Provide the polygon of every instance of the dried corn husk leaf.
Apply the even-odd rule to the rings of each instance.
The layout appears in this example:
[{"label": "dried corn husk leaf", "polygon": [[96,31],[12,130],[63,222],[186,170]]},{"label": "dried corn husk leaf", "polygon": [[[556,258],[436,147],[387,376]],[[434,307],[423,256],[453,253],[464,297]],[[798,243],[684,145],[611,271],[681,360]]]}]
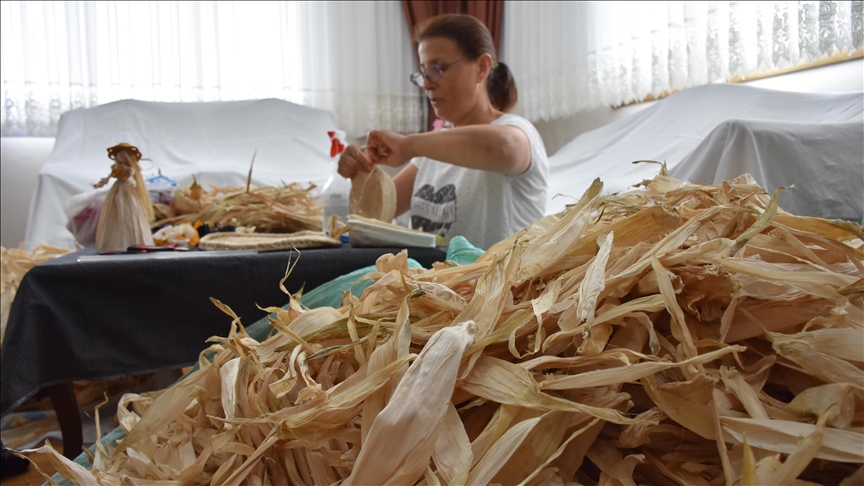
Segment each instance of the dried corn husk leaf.
[{"label": "dried corn husk leaf", "polygon": [[667,369],[694,365],[715,360],[722,356],[736,351],[740,352],[746,350],[741,345],[723,348],[689,359],[674,363],[664,362],[651,362],[641,363],[601,370],[590,371],[574,375],[567,375],[546,380],[540,384],[541,389],[548,390],[561,390],[605,386],[619,383],[635,381]]},{"label": "dried corn husk leaf", "polygon": [[369,172],[359,172],[352,180],[352,185],[349,196],[349,212],[363,217],[370,218],[388,223],[394,218],[396,210],[396,189],[392,178],[377,165]]},{"label": "dried corn husk leaf", "polygon": [[465,484],[471,466],[473,462],[473,455],[467,434],[458,413],[451,404],[445,413],[438,435],[433,453],[433,460],[444,484],[453,485]]},{"label": "dried corn husk leaf", "polygon": [[493,357],[483,356],[475,365],[471,373],[462,382],[461,387],[467,392],[481,398],[499,403],[513,405],[547,411],[557,411],[580,412],[615,423],[634,423],[633,419],[628,419],[615,410],[595,407],[557,398],[541,392],[540,388],[527,371],[517,365]]},{"label": "dried corn husk leaf", "polygon": [[854,420],[856,395],[860,398],[861,394],[856,392],[854,388],[848,384],[834,383],[807,389],[795,397],[789,404],[788,409],[803,416],[809,416],[815,418],[825,417],[826,425],[839,429],[848,429]]},{"label": "dried corn husk leaf", "polygon": [[591,204],[599,194],[603,186],[599,179],[596,179],[575,206],[555,223],[544,233],[539,234],[533,244],[526,248],[519,271],[514,280],[517,285],[538,275],[546,268],[552,266],[559,261],[582,234],[590,219]]},{"label": "dried corn husk leaf", "polygon": [[[409,350],[410,342],[410,325],[407,304],[404,300],[394,323],[398,328],[394,329],[393,338],[375,349],[372,353],[368,365],[367,372],[374,372],[407,355]],[[361,441],[364,443],[378,415],[388,403],[397,387],[400,378],[404,374],[404,370],[400,370],[399,376],[394,377],[394,381],[385,388],[372,393],[363,403],[363,414],[361,424]]]},{"label": "dried corn husk leaf", "polygon": [[[572,441],[598,424],[599,420],[595,418],[585,426],[575,431],[559,446],[557,450],[549,456],[543,464],[542,464],[520,483],[520,486],[528,484],[554,484],[546,479],[544,479],[542,475],[544,471],[549,471],[549,469],[544,469],[548,466],[565,452]],[[560,480],[560,476],[554,476]],[[587,442],[594,442],[592,439]]]},{"label": "dried corn husk leaf", "polygon": [[[342,308],[305,309],[291,296],[287,306],[265,308],[275,331],[262,343],[250,338],[231,309],[213,300],[234,322],[229,336],[215,338],[200,359],[201,370],[165,392],[124,397],[118,416],[129,434],[116,451],[109,448],[91,472],[98,481],[268,484],[397,483],[408,484],[769,484],[852,484],[864,474],[864,374],[864,232],[853,224],[790,216],[748,174],[719,185],[694,185],[661,175],[626,194],[601,195],[598,180],[575,206],[545,218],[494,246],[472,265],[437,264],[427,271],[408,269],[406,253],[382,257],[366,278],[373,282],[361,296],[345,295]],[[475,323],[473,338],[465,333]]]},{"label": "dried corn husk leaf", "polygon": [[128,447],[135,444],[139,441],[148,437],[157,430],[162,428],[184,412],[193,399],[191,392],[200,383],[206,379],[208,374],[215,372],[215,368],[212,364],[191,374],[185,379],[169,389],[158,398],[148,410],[147,414],[141,418],[118,445],[117,452],[121,452]]},{"label": "dried corn husk leaf", "polygon": [[[50,461],[56,471],[63,477],[68,478],[76,484],[90,484],[94,483],[92,474],[84,467],[67,458],[58,452],[51,446],[50,441],[46,441],[46,444],[36,449],[26,450],[20,452],[34,452],[47,454]],[[48,475],[42,473],[46,478],[47,481],[57,485]]]},{"label": "dried corn husk leaf", "polygon": [[[781,420],[762,420],[745,418],[721,417],[720,420],[725,432],[729,433],[733,438],[741,442],[746,437],[749,442],[762,449],[789,454],[793,453],[796,449],[799,437],[807,437],[820,430],[819,426],[804,423]],[[850,431],[828,428],[821,428],[823,436],[816,457],[834,461],[857,463],[864,463],[864,438],[861,433]]]},{"label": "dried corn husk leaf", "polygon": [[801,366],[807,373],[828,383],[847,383],[864,391],[864,370],[846,361],[831,354],[815,350],[811,343],[791,336],[776,337],[775,333],[773,346],[777,353]]},{"label": "dried corn husk leaf", "polygon": [[468,478],[467,484],[488,484],[516,451],[532,430],[540,421],[541,421],[542,416],[521,421],[509,429],[499,438],[471,471]]},{"label": "dried corn husk leaf", "polygon": [[807,464],[815,457],[823,439],[823,432],[818,429],[808,436],[800,438],[795,449],[786,459],[782,465],[769,474],[762,480],[763,484],[791,484],[800,473],[805,469]]},{"label": "dried corn husk leaf", "polygon": [[744,379],[737,370],[721,366],[720,370],[720,374],[725,385],[738,399],[752,418],[763,420],[767,420],[769,417],[756,392]]},{"label": "dried corn husk leaf", "polygon": [[632,455],[623,457],[617,448],[606,440],[598,440],[594,444],[588,454],[589,459],[599,467],[601,471],[620,483],[625,486],[635,486],[636,484],[633,479],[633,472],[636,466],[644,460],[644,456],[638,455]]},{"label": "dried corn husk leaf", "polygon": [[390,402],[375,419],[363,448],[357,458],[355,470],[343,484],[410,484],[417,481],[424,473],[432,456],[442,421],[450,405],[450,398],[463,351],[473,339],[476,327],[471,320],[459,326],[443,329],[434,335],[397,387]]},{"label": "dried corn husk leaf", "polygon": [[154,228],[169,224],[194,223],[197,219],[204,223],[250,227],[254,227],[257,233],[289,233],[306,230],[319,231],[323,223],[323,211],[319,203],[314,200],[311,193],[315,186],[311,185],[305,188],[294,182],[280,187],[268,186],[256,188],[213,188],[210,193],[202,195],[198,200],[192,198],[191,187],[177,191],[180,195],[175,201],[184,205],[178,216],[159,220],[153,223]]},{"label": "dried corn husk leaf", "polygon": [[552,412],[543,415],[537,425],[535,425],[513,454],[521,459],[517,461],[507,461],[492,479],[492,483],[522,482],[535,472],[539,468],[549,462],[564,437],[573,414],[562,412]]},{"label": "dried corn husk leaf", "polygon": [[613,243],[614,233],[611,232],[607,235],[601,235],[598,239],[599,250],[594,260],[588,267],[577,294],[578,309],[577,314],[577,322],[580,323],[584,322],[586,326],[590,327],[594,319],[597,299],[605,287],[605,269]]}]

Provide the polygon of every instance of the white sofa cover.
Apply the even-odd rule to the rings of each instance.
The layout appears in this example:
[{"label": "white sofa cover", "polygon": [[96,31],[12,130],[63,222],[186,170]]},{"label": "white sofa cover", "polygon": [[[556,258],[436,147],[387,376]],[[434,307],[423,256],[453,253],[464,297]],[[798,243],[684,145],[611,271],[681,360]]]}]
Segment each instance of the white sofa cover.
[{"label": "white sofa cover", "polygon": [[[793,183],[799,188],[781,196],[781,208],[793,212],[807,207],[806,213],[831,218],[862,219],[861,195],[864,191],[863,132],[854,132],[864,117],[864,93],[802,93],[779,91],[734,84],[719,84],[690,88],[677,93],[629,117],[579,135],[550,158],[550,182],[547,214],[558,212],[581,195],[597,176],[604,182],[604,194],[631,191],[633,185],[656,175],[660,168],[654,164],[631,164],[637,160],[665,161],[671,175],[695,182],[717,183],[749,171],[768,192]],[[733,165],[733,159],[714,149],[702,148],[694,152],[718,126],[730,120],[738,120],[738,124],[758,121],[757,138],[748,143],[752,146],[765,148],[737,152],[747,160],[739,160]],[[834,134],[831,142],[819,145],[820,149],[803,152],[775,150],[770,139],[773,131],[818,139],[822,124],[843,124],[852,123]],[[819,201],[828,186],[843,198],[857,194],[840,212],[834,203],[823,205]],[[858,174],[854,177],[838,176],[842,166],[842,174]],[[799,199],[794,205],[788,205],[792,198]],[[805,165],[816,170],[800,170]]]},{"label": "white sofa cover", "polygon": [[110,172],[111,162],[105,149],[125,141],[139,148],[144,158],[152,159],[141,163],[145,178],[160,172],[176,180],[181,187],[191,182],[194,175],[207,190],[210,184],[237,186],[245,185],[252,154],[257,150],[252,178],[255,185],[277,185],[285,182],[314,183],[320,187],[330,177],[330,140],[326,132],[337,129],[335,119],[330,112],[274,99],[241,101],[189,103],[171,103],[124,100],[95,107],[67,112],[61,118],[53,151],[40,170],[37,189],[31,201],[25,238],[29,246],[44,243],[75,249],[74,238],[65,227],[67,220],[63,207],[72,196],[92,189],[92,185]]}]

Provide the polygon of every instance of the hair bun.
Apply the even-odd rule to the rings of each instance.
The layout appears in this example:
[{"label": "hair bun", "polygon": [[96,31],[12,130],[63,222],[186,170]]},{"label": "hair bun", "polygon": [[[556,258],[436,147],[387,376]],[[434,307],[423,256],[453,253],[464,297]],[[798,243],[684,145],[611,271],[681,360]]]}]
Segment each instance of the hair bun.
[{"label": "hair bun", "polygon": [[499,61],[494,64],[487,79],[487,90],[489,94],[490,100],[495,107],[502,111],[507,112],[517,103],[517,93],[515,80],[508,66],[504,63]]}]

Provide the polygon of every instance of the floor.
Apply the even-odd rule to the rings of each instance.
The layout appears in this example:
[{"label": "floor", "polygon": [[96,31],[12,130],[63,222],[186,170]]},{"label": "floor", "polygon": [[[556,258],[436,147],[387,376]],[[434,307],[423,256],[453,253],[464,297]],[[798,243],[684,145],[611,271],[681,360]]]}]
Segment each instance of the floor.
[{"label": "floor", "polygon": [[[27,471],[23,474],[2,480],[0,480],[0,486],[18,486],[41,485],[46,481],[45,477],[31,464]],[[25,455],[35,462],[38,467],[46,474],[53,475],[56,471],[46,454],[29,453]],[[63,453],[62,442],[51,441],[51,444],[57,451]],[[44,445],[44,442],[38,445]]]},{"label": "floor", "polygon": [[[75,382],[76,395],[82,414],[82,424],[86,443],[89,428],[94,429],[92,408],[108,395],[111,397],[110,403],[105,405],[103,412],[111,409],[112,405],[116,408],[116,404],[122,394],[128,392],[140,393],[146,391],[163,389],[169,386],[181,376],[189,371],[192,367],[187,367],[182,369],[165,371],[147,375],[97,382]],[[0,480],[0,486],[42,485],[47,480],[32,463],[27,471],[20,475]],[[49,459],[47,454],[30,453],[26,454],[47,475],[52,476],[56,471]],[[39,402],[31,402],[20,407],[13,412],[39,409],[43,410],[51,408],[47,398]],[[51,437],[51,444],[58,452],[63,453],[63,442]],[[102,434],[109,432],[114,427],[107,427],[104,419],[108,417],[103,414],[103,421]],[[43,440],[31,448],[37,448],[45,444]],[[115,414],[108,412],[111,417]]]}]

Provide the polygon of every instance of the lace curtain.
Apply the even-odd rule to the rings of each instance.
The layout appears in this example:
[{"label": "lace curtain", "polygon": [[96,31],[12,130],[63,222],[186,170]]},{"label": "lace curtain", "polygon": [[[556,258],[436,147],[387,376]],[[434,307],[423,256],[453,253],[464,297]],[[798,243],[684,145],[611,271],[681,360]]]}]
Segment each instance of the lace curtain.
[{"label": "lace curtain", "polygon": [[2,7],[2,52],[0,74],[3,84],[2,135],[54,136],[62,112],[128,98],[155,101],[203,101],[275,98],[333,111],[342,129],[359,135],[372,128],[387,128],[404,133],[423,130],[423,94],[407,80],[416,65],[400,2],[3,2]]},{"label": "lace curtain", "polygon": [[863,1],[719,2],[541,2],[507,1],[505,5],[501,57],[513,70],[519,90],[519,102],[515,111],[534,121],[565,117],[602,106],[614,106],[694,86],[765,74],[829,59],[840,60],[862,55],[864,42]]}]

